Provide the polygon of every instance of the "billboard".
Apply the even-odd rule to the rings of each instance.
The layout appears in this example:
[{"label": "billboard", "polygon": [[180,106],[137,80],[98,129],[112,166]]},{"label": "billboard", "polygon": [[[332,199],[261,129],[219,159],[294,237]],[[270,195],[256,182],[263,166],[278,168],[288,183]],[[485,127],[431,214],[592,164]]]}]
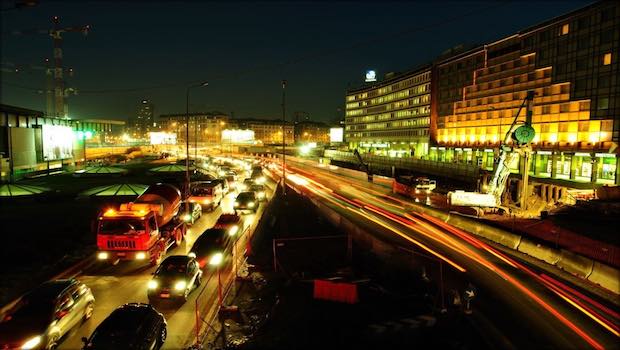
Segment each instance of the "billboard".
[{"label": "billboard", "polygon": [[56,160],[73,158],[73,148],[75,137],[75,135],[71,127],[56,125],[43,125],[42,128],[43,156],[45,160]]},{"label": "billboard", "polygon": [[161,132],[151,132],[149,133],[150,139],[150,144],[153,145],[173,145],[177,144],[177,136],[175,133]]},{"label": "billboard", "polygon": [[339,142],[343,142],[343,128],[330,128],[330,142],[334,143]]},{"label": "billboard", "polygon": [[255,134],[253,130],[245,129],[246,130],[236,129],[226,129],[222,131],[222,141],[226,143],[244,144],[254,144],[255,138]]}]

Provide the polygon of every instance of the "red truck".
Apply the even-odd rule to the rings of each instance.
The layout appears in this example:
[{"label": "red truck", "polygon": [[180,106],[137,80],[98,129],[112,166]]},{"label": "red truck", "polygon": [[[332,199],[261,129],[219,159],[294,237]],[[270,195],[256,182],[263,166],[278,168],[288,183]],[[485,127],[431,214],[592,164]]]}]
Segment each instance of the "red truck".
[{"label": "red truck", "polygon": [[175,187],[168,184],[156,184],[151,186],[133,202],[121,204],[119,209],[109,209],[98,216],[97,231],[98,260],[116,262],[120,260],[148,260],[154,266],[159,264],[166,252],[171,246],[180,244],[186,235],[186,224],[178,217],[181,203],[181,192]]}]

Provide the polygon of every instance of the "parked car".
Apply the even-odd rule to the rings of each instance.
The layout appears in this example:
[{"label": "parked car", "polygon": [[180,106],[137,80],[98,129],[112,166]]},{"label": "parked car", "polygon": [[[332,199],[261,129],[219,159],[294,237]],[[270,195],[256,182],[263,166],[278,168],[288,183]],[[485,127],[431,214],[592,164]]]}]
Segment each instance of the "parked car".
[{"label": "parked car", "polygon": [[255,192],[247,191],[245,192],[241,192],[237,197],[234,203],[234,208],[236,212],[243,210],[250,210],[256,213],[259,206],[259,201],[257,197]]},{"label": "parked car", "polygon": [[195,258],[201,269],[205,269],[208,265],[212,264],[214,256],[219,253],[222,257],[227,256],[231,248],[231,243],[234,237],[229,234],[230,230],[229,228],[211,228],[202,233],[196,240],[190,250],[189,256]]},{"label": "parked car", "polygon": [[264,185],[260,184],[255,184],[250,186],[249,190],[255,192],[257,197],[259,201],[265,201],[267,198],[266,193],[266,189]]},{"label": "parked car", "polygon": [[61,338],[74,327],[81,325],[83,321],[90,319],[93,314],[95,299],[91,291],[87,286],[75,279],[66,279],[45,282],[21,298],[13,308],[9,310],[0,322],[0,349],[53,349],[57,347]]},{"label": "parked car", "polygon": [[201,282],[202,272],[199,268],[197,261],[192,257],[184,255],[174,255],[168,257],[164,260],[153,274],[153,278],[148,283],[148,298],[150,302],[157,300],[168,299],[179,299],[185,302],[189,294],[193,289],[199,286]]},{"label": "parked car", "polygon": [[[189,207],[189,212],[185,214],[183,218],[188,224],[193,225],[202,215],[202,208],[200,204],[196,202],[190,202],[188,203]],[[185,203],[181,203],[181,209],[185,211]]]},{"label": "parked car", "polygon": [[83,350],[115,349],[132,350],[141,350],[160,349],[163,345],[167,336],[167,324],[163,315],[152,306],[148,304],[136,303],[130,303],[119,307],[112,312],[94,331],[89,338],[82,338],[84,345]]}]

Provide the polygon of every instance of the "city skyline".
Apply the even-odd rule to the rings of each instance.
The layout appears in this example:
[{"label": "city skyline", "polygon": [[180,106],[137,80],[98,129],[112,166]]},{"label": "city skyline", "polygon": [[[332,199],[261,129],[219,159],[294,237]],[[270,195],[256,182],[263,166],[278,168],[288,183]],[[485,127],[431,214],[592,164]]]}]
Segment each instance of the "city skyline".
[{"label": "city skyline", "polygon": [[[287,117],[299,110],[309,113],[311,120],[330,122],[343,115],[346,88],[362,85],[365,69],[376,69],[380,80],[386,72],[405,70],[429,61],[457,44],[480,43],[584,6],[586,2],[536,3],[527,5],[535,9],[506,24],[502,20],[511,13],[510,8],[524,8],[522,3],[495,4],[479,3],[450,4],[404,3],[375,4],[371,3],[338,3],[246,4],[239,6],[217,3],[197,4],[182,8],[163,2],[146,7],[123,3],[123,12],[112,22],[104,21],[111,8],[102,2],[89,3],[88,9],[73,3],[53,2],[22,10],[2,12],[2,69],[2,102],[45,111],[45,95],[29,89],[44,89],[45,78],[43,72],[23,70],[19,75],[5,71],[10,64],[35,65],[51,55],[51,40],[43,35],[18,36],[9,34],[15,30],[50,27],[52,15],[59,15],[61,25],[93,25],[89,36],[64,35],[65,66],[75,68],[75,77],[67,79],[67,86],[76,88],[79,95],[68,97],[69,117],[78,119],[93,118],[125,119],[133,117],[136,103],[149,98],[157,107],[157,115],[185,111],[184,89],[187,84],[203,78],[210,81],[211,86],[193,91],[190,107],[193,112],[216,110],[246,118],[274,118],[280,116],[280,79],[287,79]],[[187,23],[202,13],[232,14],[217,17],[200,25],[190,27]],[[150,53],[147,60],[141,52],[158,45],[164,48],[172,43],[171,51]],[[412,10],[433,14],[410,23]],[[283,32],[279,28],[277,18],[284,18],[291,28]],[[242,50],[225,46],[234,41],[247,44]],[[286,15],[302,8],[304,15],[294,19]],[[232,19],[230,29],[213,31],[225,27],[227,19]],[[211,41],[211,45],[195,45],[205,38]],[[370,28],[358,24],[371,22],[378,24]],[[491,18],[492,23],[482,25],[482,18]],[[141,10],[143,15],[137,23],[135,16]],[[385,50],[396,53],[387,58]],[[313,26],[320,18],[321,28]],[[497,31],[488,31],[489,24]]]}]

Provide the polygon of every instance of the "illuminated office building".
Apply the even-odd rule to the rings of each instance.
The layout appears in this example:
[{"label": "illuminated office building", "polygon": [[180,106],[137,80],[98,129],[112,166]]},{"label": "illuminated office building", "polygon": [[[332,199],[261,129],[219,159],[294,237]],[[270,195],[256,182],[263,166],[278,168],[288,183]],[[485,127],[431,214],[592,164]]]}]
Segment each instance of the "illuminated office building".
[{"label": "illuminated office building", "polygon": [[617,144],[620,127],[620,74],[618,67],[620,26],[619,5],[611,2],[601,2],[543,23],[497,41],[437,62],[434,68],[436,89],[433,95],[432,115],[436,146],[431,147],[428,158],[438,161],[477,164],[488,170],[492,170],[497,147],[508,131],[518,109],[529,90],[535,91],[532,125],[536,132],[533,142],[534,153],[529,173],[536,177],[598,183],[618,183],[618,156],[614,150]]},{"label": "illuminated office building", "polygon": [[385,80],[372,85],[347,91],[346,100],[345,125],[345,138],[352,150],[356,148],[363,152],[369,152],[379,155],[388,155],[397,157],[410,156],[419,156],[427,153],[429,144],[430,105],[431,91],[431,71],[429,66],[396,75],[388,75]]},{"label": "illuminated office building", "polygon": [[[283,130],[283,124],[281,120],[275,119],[271,120],[261,119],[230,119],[230,128],[235,129],[252,130],[255,135],[255,140],[259,141],[266,145],[275,145],[282,144],[283,138],[282,132]],[[293,123],[287,122],[284,127],[285,136],[284,139],[286,144],[290,145],[294,144],[294,127]]]}]

